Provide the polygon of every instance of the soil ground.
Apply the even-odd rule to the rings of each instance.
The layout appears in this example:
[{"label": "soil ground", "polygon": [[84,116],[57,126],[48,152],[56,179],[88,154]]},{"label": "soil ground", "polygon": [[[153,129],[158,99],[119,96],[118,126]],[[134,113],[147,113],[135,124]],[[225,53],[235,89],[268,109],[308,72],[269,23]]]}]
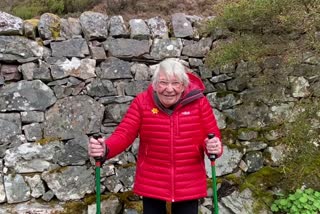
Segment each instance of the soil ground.
[{"label": "soil ground", "polygon": [[102,0],[99,4],[95,5],[92,9],[93,11],[105,13],[108,15],[122,15],[125,20],[127,21],[133,18],[140,18],[144,19],[151,18],[156,16],[160,16],[166,20],[170,19],[172,14],[181,12],[187,15],[196,15],[202,17],[214,16],[213,10],[213,6],[217,3],[218,0]]}]

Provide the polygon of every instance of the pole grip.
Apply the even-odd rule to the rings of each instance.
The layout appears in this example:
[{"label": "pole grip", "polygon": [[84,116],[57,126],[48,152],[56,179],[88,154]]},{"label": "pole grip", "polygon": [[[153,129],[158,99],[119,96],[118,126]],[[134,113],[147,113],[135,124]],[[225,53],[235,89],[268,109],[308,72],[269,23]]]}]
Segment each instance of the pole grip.
[{"label": "pole grip", "polygon": [[[209,158],[211,161],[215,161],[216,157],[216,155],[214,154],[209,154]],[[215,137],[216,136],[212,133],[209,133],[208,135],[208,139],[211,139]]]},{"label": "pole grip", "polygon": [[[100,166],[101,164],[100,163],[103,159],[103,157],[94,157],[94,158],[96,162],[96,166]],[[97,133],[95,135],[94,133],[92,137],[96,139],[100,138],[103,136],[101,134]]]}]

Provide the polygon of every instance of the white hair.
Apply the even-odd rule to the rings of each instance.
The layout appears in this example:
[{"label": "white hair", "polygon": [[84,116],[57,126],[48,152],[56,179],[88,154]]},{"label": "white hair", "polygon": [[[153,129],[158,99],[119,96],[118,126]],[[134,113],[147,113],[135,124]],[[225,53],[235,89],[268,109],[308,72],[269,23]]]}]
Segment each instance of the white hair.
[{"label": "white hair", "polygon": [[165,75],[168,79],[172,77],[176,77],[178,80],[182,82],[184,86],[187,86],[189,83],[189,79],[187,74],[186,73],[186,68],[182,63],[177,60],[179,59],[172,58],[168,58],[159,63],[157,67],[155,69],[152,79],[152,84],[154,88],[155,88],[158,83],[160,75],[160,73]]}]

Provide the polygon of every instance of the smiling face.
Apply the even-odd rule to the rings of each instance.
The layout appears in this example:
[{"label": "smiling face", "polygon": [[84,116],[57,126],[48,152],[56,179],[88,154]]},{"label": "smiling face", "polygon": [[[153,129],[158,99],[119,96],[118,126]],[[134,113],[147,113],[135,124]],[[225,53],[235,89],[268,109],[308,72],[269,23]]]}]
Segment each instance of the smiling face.
[{"label": "smiling face", "polygon": [[167,77],[165,74],[161,73],[159,75],[159,80],[155,86],[155,90],[162,105],[168,108],[178,102],[185,88],[181,80],[180,80],[175,76],[171,77]]}]

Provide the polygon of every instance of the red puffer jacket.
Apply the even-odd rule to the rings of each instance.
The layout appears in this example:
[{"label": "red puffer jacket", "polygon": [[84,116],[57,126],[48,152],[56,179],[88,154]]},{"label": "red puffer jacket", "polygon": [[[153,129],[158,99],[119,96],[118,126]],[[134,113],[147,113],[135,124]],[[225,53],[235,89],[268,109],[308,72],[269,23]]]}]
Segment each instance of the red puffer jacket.
[{"label": "red puffer jacket", "polygon": [[192,74],[188,73],[190,83],[181,100],[174,110],[169,113],[164,109],[161,108],[154,98],[154,92],[151,84],[147,90],[141,93],[134,99],[122,121],[111,136],[106,141],[107,147],[109,151],[107,158],[111,158],[124,151],[134,140],[139,135],[140,141],[134,187],[134,192],[138,195],[170,201],[178,201],[196,199],[207,196],[207,188],[205,166],[204,161],[205,145],[204,141],[208,133],[213,133],[220,138],[220,133],[211,107],[207,99],[202,93],[204,89],[204,85],[199,78]]}]

